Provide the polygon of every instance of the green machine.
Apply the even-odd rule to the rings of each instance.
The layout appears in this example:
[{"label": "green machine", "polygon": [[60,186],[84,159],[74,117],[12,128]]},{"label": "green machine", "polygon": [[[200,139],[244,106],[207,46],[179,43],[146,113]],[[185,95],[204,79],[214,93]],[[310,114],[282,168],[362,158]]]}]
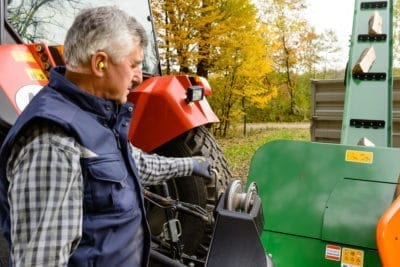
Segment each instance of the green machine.
[{"label": "green machine", "polygon": [[[397,188],[400,171],[400,149],[392,148],[392,25],[393,5],[392,1],[375,1],[355,0],[353,26],[348,67],[346,71],[346,95],[342,129],[341,144],[336,144],[283,140],[272,141],[259,148],[252,159],[247,183],[252,185],[257,184],[259,194],[262,200],[263,213],[265,221],[261,238],[264,250],[271,258],[275,267],[311,266],[342,267],[360,267],[383,266],[376,239],[377,224],[383,214],[397,197]],[[397,264],[392,266],[400,266],[400,251],[399,249]]]}]

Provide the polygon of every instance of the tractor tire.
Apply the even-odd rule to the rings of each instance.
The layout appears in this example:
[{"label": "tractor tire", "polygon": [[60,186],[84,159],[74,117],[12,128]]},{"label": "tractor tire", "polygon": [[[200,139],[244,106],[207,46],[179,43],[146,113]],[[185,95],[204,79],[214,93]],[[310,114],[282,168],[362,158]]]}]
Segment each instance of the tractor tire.
[{"label": "tractor tire", "polygon": [[[7,242],[3,235],[2,231],[0,229],[0,267],[4,267],[8,266],[9,250]],[[8,131],[9,127],[2,126],[0,123],[0,146],[5,138]]]},{"label": "tractor tire", "polygon": [[[205,126],[200,126],[189,131],[169,142],[154,152],[161,155],[172,157],[182,157],[203,156],[209,160],[213,169],[217,171],[217,179],[211,182],[195,176],[177,178],[170,180],[168,185],[171,197],[180,201],[198,205],[207,210],[208,215],[212,215],[220,195],[224,192],[231,178],[231,173],[229,169],[227,161],[215,139]],[[195,256],[199,259],[205,259],[210,245],[213,232],[213,223],[207,223],[192,215],[182,213],[178,213],[177,217],[181,223],[182,233],[180,237],[183,247],[183,252],[188,255]],[[149,224],[153,235],[160,235],[160,227],[165,221],[164,211],[156,208],[148,213]]]},{"label": "tractor tire", "polygon": [[8,263],[9,251],[7,242],[3,236],[2,232],[0,230],[0,267],[4,267],[8,266]]}]

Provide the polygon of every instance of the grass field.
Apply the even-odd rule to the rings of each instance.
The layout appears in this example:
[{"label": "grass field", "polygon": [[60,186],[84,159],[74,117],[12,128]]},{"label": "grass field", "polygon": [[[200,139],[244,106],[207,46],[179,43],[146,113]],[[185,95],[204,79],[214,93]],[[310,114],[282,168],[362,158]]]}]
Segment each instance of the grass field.
[{"label": "grass field", "polygon": [[216,138],[223,151],[230,165],[233,176],[233,178],[237,178],[246,181],[249,167],[252,156],[259,147],[268,142],[274,140],[279,139],[302,140],[310,140],[310,130],[302,128],[276,129],[266,128],[268,129],[263,129],[251,130],[248,132],[246,137],[243,137],[240,132],[237,133],[228,138]]}]

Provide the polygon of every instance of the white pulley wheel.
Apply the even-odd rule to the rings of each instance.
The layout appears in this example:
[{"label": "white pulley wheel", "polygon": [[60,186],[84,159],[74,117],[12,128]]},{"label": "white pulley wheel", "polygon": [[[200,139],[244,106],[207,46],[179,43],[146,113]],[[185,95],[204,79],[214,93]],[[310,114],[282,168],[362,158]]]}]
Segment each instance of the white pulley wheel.
[{"label": "white pulley wheel", "polygon": [[232,211],[236,211],[241,205],[241,201],[243,190],[242,182],[239,180],[235,180],[231,182],[231,183],[228,187],[226,192],[225,201],[225,206],[227,210]]},{"label": "white pulley wheel", "polygon": [[247,213],[249,213],[253,205],[255,196],[259,195],[258,194],[258,190],[257,186],[255,182],[252,182],[249,186],[246,196],[244,204],[244,211]]}]

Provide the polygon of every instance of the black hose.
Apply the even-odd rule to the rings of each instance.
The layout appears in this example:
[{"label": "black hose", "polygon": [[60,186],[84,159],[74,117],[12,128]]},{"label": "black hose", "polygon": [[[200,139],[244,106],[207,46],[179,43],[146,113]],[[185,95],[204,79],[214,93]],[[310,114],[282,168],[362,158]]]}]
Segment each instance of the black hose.
[{"label": "black hose", "polygon": [[162,266],[171,267],[188,267],[179,262],[170,258],[159,252],[154,250],[151,250],[150,253],[150,257],[156,261],[157,262],[165,264],[165,265]]}]

